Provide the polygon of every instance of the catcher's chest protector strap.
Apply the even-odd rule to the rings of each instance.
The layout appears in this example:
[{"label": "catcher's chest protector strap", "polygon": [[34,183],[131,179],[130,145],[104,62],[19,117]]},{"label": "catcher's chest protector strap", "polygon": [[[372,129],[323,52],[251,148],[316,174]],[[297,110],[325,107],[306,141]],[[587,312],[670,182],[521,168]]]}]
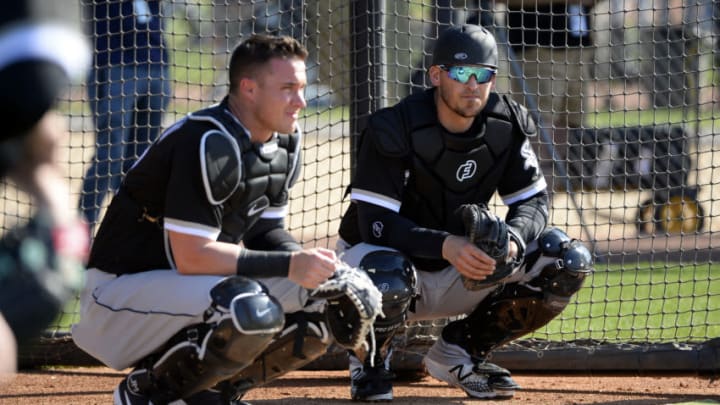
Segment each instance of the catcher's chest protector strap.
[{"label": "catcher's chest protector strap", "polygon": [[208,201],[215,205],[221,204],[230,197],[240,184],[242,170],[239,146],[234,138],[225,132],[217,130],[211,130],[203,135],[200,145],[200,158],[203,183]]},{"label": "catcher's chest protector strap", "polygon": [[[289,196],[288,189],[293,176],[297,170],[301,134],[297,132],[293,134],[277,134],[275,138],[263,144],[253,144],[243,128],[224,108],[213,107],[193,114],[188,119],[210,122],[222,132],[231,136],[237,143],[239,150],[239,178],[230,195],[219,195],[211,194],[215,200],[214,203],[223,204],[225,212],[233,212],[233,215],[224,216],[222,228],[221,240],[236,243],[242,239],[243,233],[259,219],[264,210],[275,204],[286,204]],[[206,188],[213,190],[226,190],[230,188],[217,183],[222,181],[227,182],[227,174],[223,171],[216,176],[207,178]],[[229,143],[220,140],[218,135],[213,138],[218,144]],[[206,167],[210,167],[214,162],[206,162]],[[208,168],[207,173],[213,173]]]}]

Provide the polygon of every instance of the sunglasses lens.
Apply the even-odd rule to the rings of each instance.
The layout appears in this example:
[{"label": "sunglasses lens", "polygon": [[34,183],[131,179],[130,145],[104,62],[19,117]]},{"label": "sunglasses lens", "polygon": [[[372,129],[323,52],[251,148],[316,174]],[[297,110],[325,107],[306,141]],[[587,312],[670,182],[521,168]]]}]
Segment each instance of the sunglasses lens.
[{"label": "sunglasses lens", "polygon": [[475,73],[476,77],[476,80],[481,84],[489,82],[494,74],[494,72],[490,69],[482,68],[478,68]]},{"label": "sunglasses lens", "polygon": [[477,83],[482,84],[489,82],[495,73],[495,71],[491,69],[479,67],[457,66],[453,66],[448,69],[449,78],[464,84],[468,82],[473,75],[476,77]]}]

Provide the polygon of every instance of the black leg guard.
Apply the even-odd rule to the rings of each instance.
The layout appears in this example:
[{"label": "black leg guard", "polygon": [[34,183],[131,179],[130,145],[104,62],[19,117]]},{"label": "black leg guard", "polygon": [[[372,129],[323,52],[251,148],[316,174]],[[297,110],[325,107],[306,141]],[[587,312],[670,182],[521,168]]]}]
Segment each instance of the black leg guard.
[{"label": "black leg guard", "polygon": [[[394,251],[379,250],[368,253],[360,262],[358,268],[366,271],[371,279],[382,293],[382,309],[385,317],[378,317],[373,325],[375,337],[375,345],[377,349],[373,350],[372,345],[368,344],[375,356],[373,360],[383,362],[382,358],[386,357],[392,338],[407,319],[407,311],[411,309],[415,297],[417,293],[417,278],[414,266],[402,253]],[[360,360],[365,357],[364,353],[357,353]]]},{"label": "black leg guard", "polygon": [[468,317],[450,323],[443,329],[442,336],[445,341],[459,345],[475,358],[484,359],[490,351],[506,343],[532,332],[545,325],[562,312],[569,302],[572,295],[580,289],[585,278],[592,270],[592,257],[588,249],[579,241],[570,239],[560,230],[552,228],[542,233],[538,240],[540,246],[527,256],[527,280],[501,286],[498,291],[484,299]]},{"label": "black leg guard", "polygon": [[242,277],[230,277],[222,281],[211,290],[212,305],[206,312],[207,323],[187,328],[176,335],[166,346],[166,350],[159,353],[160,357],[152,356],[128,376],[128,387],[139,394],[150,398],[155,403],[160,404],[187,397],[229,378],[248,365],[267,347],[275,333],[281,330],[284,324],[282,308],[274,298],[268,295],[265,287],[253,280]]},{"label": "black leg guard", "polygon": [[326,353],[332,341],[328,330],[324,322],[324,316],[320,313],[312,313],[298,312],[286,316],[286,327],[270,344],[254,362],[227,381],[220,384],[220,388],[225,391],[235,391],[241,396],[246,391],[252,388],[264,385],[291,371],[299,369]]}]

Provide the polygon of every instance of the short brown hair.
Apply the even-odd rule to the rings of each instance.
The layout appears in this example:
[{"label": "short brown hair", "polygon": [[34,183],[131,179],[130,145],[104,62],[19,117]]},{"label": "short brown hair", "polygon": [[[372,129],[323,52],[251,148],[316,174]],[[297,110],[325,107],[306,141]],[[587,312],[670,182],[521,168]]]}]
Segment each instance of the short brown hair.
[{"label": "short brown hair", "polygon": [[307,49],[294,38],[287,36],[276,36],[257,34],[238,44],[232,54],[229,66],[229,71],[230,91],[232,92],[238,84],[241,78],[250,76],[254,74],[258,67],[266,63],[271,59],[276,58],[282,58],[284,59],[295,58],[306,60],[308,53]]}]

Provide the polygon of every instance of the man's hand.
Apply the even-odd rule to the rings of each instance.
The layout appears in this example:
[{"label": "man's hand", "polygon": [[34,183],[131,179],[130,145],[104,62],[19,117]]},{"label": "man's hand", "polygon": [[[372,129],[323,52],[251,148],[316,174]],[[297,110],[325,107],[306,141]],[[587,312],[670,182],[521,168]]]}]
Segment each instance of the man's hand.
[{"label": "man's hand", "polygon": [[288,278],[295,283],[307,289],[314,289],[332,277],[339,262],[335,254],[332,250],[321,248],[313,248],[295,252],[291,255]]},{"label": "man's hand", "polygon": [[444,240],[442,248],[443,258],[456,268],[460,274],[470,279],[477,280],[482,280],[495,272],[496,261],[486,253],[470,242],[468,238],[454,235],[450,235]]},{"label": "man's hand", "polygon": [[512,240],[509,228],[505,222],[490,211],[485,204],[465,204],[458,209],[458,213],[462,218],[468,241],[475,245],[489,257],[493,259],[495,269],[492,274],[480,279],[463,274],[463,284],[469,290],[477,290],[486,288],[499,283],[514,272],[521,263],[517,258],[519,254],[519,248],[516,242]]}]

